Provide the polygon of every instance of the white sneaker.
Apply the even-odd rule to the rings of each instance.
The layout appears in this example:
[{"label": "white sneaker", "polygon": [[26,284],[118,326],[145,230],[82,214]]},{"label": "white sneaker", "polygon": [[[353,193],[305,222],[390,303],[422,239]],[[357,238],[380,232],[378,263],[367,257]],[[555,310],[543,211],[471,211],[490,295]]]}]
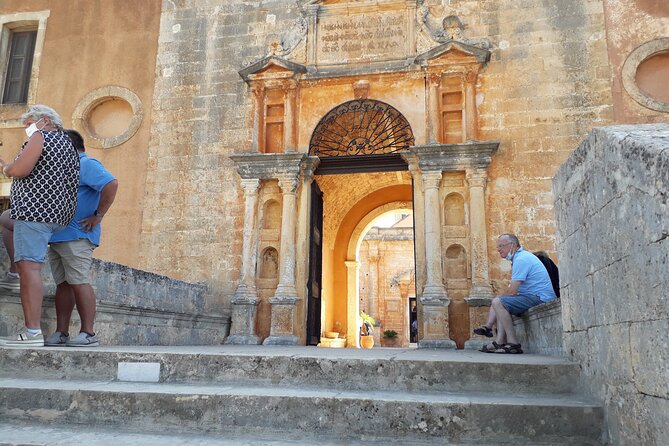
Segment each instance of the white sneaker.
[{"label": "white sneaker", "polygon": [[94,347],[99,345],[99,343],[96,335],[92,335],[92,336],[85,332],[80,332],[79,335],[73,338],[66,342],[66,346],[71,347]]},{"label": "white sneaker", "polygon": [[18,293],[20,290],[20,282],[19,275],[16,273],[7,272],[5,276],[0,281],[0,288],[4,288],[4,289]]},{"label": "white sneaker", "polygon": [[44,337],[42,333],[35,335],[30,335],[25,328],[19,331],[16,335],[10,337],[4,338],[0,345],[2,345],[15,347],[19,346],[36,347],[44,347]]},{"label": "white sneaker", "polygon": [[64,335],[62,332],[56,331],[45,339],[44,344],[46,346],[65,346],[69,340],[69,336]]}]

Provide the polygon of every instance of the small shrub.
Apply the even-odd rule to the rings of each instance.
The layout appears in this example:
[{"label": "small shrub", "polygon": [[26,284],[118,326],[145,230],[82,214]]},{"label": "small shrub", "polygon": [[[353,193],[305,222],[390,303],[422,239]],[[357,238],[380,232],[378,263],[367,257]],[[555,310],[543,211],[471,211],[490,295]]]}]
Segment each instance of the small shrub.
[{"label": "small shrub", "polygon": [[389,339],[393,339],[397,337],[398,335],[398,333],[394,330],[385,330],[384,333],[384,337]]}]

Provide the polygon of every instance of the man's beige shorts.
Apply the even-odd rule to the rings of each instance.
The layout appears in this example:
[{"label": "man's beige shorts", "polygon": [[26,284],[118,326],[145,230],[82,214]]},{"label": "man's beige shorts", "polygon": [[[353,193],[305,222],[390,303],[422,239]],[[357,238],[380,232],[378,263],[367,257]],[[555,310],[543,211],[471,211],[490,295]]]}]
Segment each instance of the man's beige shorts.
[{"label": "man's beige shorts", "polygon": [[48,258],[51,268],[53,277],[56,284],[67,282],[72,285],[85,284],[89,283],[89,274],[92,262],[92,254],[96,246],[87,239],[80,239],[75,241],[51,243],[48,252]]}]

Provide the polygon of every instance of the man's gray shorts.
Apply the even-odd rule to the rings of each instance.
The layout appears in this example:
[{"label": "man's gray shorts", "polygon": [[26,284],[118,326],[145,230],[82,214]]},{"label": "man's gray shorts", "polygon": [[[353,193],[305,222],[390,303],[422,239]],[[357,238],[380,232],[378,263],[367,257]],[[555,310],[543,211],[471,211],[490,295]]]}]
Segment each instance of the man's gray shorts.
[{"label": "man's gray shorts", "polygon": [[86,284],[89,283],[89,275],[91,267],[93,251],[96,246],[87,239],[80,239],[74,241],[51,243],[48,252],[48,257],[52,272],[53,277],[56,284],[66,282],[72,285]]}]

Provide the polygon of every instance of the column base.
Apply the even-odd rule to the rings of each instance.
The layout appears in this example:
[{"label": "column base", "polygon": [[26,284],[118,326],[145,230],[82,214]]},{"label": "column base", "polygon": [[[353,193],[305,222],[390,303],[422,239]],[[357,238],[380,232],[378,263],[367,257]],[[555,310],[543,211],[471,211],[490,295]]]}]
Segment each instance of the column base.
[{"label": "column base", "polygon": [[456,343],[449,339],[422,339],[418,341],[417,346],[420,349],[424,348],[437,349],[456,349]]},{"label": "column base", "polygon": [[450,302],[448,299],[448,294],[445,287],[442,285],[427,285],[424,289],[420,300],[426,303],[430,301],[446,301]]},{"label": "column base", "polygon": [[259,337],[254,335],[229,335],[224,342],[224,344],[229,345],[258,345],[261,343]]},{"label": "column base", "polygon": [[259,300],[254,287],[247,287],[240,284],[232,300],[232,315],[231,332],[224,342],[225,344],[238,345],[256,345],[260,344],[260,340],[255,331],[257,312],[257,307]]},{"label": "column base", "polygon": [[418,348],[456,349],[456,343],[449,338],[449,309],[450,299],[443,297],[439,299],[433,298],[426,298],[424,294],[418,299],[422,307],[423,321],[422,339],[418,339]]},{"label": "column base", "polygon": [[473,299],[489,299],[491,300],[494,296],[492,289],[489,285],[481,284],[474,284],[471,289],[469,296],[464,300]]},{"label": "column base", "polygon": [[298,345],[299,339],[298,337],[290,335],[291,336],[270,336],[265,339],[262,344],[266,346],[269,345]]},{"label": "column base", "polygon": [[465,350],[480,350],[481,347],[490,343],[495,339],[493,338],[485,338],[488,340],[478,339],[470,339],[465,342],[464,347]]}]

